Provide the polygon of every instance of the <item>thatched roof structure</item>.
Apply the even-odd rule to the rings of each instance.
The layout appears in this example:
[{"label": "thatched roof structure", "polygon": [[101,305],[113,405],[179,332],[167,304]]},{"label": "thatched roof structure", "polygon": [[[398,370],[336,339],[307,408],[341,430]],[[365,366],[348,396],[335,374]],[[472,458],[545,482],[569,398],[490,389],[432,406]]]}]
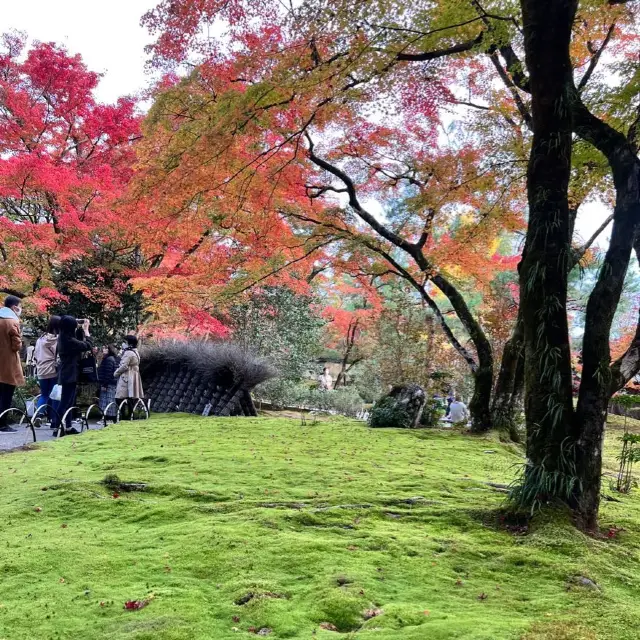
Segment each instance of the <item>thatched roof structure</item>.
[{"label": "thatched roof structure", "polygon": [[183,412],[201,414],[209,407],[209,415],[257,415],[250,393],[255,386],[275,376],[275,371],[265,360],[254,357],[233,343],[196,342],[160,342],[144,347],[141,351],[141,374],[146,397],[152,400],[151,409],[156,412]]}]

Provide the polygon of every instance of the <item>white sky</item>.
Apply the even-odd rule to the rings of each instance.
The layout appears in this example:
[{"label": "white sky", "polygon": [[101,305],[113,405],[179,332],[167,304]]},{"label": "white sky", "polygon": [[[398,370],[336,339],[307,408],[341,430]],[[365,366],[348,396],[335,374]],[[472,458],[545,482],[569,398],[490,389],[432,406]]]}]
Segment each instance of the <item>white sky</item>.
[{"label": "white sky", "polygon": [[61,44],[74,54],[80,53],[89,69],[104,74],[97,91],[97,97],[100,101],[113,102],[120,96],[135,93],[148,84],[144,69],[145,58],[144,47],[151,39],[147,31],[140,26],[140,18],[149,9],[157,4],[157,0],[110,0],[104,3],[93,0],[0,0],[0,33],[14,29],[25,31],[30,39]]},{"label": "white sky", "polygon": [[[0,0],[0,33],[15,29],[26,32],[30,41],[37,40],[62,44],[73,54],[80,53],[89,69],[104,74],[95,95],[102,102],[114,102],[119,96],[137,93],[147,85],[149,80],[144,68],[146,58],[143,47],[151,41],[149,34],[140,24],[140,18],[148,10],[157,4],[158,0],[111,0],[105,3],[94,0]],[[577,223],[577,231],[584,238],[588,238],[598,227],[608,214],[602,206],[595,204],[582,208]],[[600,246],[606,246],[610,233],[610,227],[600,237]]]}]

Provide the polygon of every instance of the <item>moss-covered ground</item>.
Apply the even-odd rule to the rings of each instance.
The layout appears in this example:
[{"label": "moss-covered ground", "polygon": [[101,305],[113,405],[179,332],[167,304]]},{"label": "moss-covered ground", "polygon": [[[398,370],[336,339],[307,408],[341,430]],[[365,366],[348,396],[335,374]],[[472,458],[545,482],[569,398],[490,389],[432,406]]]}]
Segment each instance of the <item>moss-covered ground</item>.
[{"label": "moss-covered ground", "polygon": [[[271,417],[251,419],[212,419],[172,415],[123,424],[0,456],[0,639],[138,639],[312,638],[433,639],[637,639],[640,635],[640,489],[627,496],[614,495],[605,476],[604,492],[618,501],[603,501],[601,523],[614,537],[588,538],[561,517],[540,518],[526,531],[499,519],[505,484],[512,480],[524,458],[517,446],[501,444],[494,436],[480,438],[442,430],[376,430],[342,418],[303,427],[299,420]],[[607,473],[615,467],[617,418],[607,438]],[[124,609],[126,601],[141,601],[144,609]]]}]

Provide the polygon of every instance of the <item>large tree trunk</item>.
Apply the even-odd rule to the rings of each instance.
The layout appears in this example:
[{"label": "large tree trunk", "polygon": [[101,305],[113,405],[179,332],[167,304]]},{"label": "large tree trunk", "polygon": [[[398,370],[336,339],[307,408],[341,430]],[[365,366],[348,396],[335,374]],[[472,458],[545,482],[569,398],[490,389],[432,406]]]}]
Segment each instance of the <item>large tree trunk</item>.
[{"label": "large tree trunk", "polygon": [[576,0],[522,0],[526,61],[530,76],[533,140],[528,170],[529,221],[524,251],[520,267],[520,299],[524,329],[525,361],[525,406],[528,462],[521,487],[514,497],[524,506],[552,497],[567,500],[572,493],[575,473],[571,450],[565,446],[570,441],[573,412],[570,349],[566,307],[568,267],[571,255],[570,217],[568,199],[568,186],[571,166],[572,126],[570,91],[572,84],[572,69],[569,51],[572,25],[577,5]]},{"label": "large tree trunk", "polygon": [[349,369],[348,365],[350,356],[356,341],[358,325],[360,320],[356,318],[355,320],[351,320],[347,329],[345,351],[341,363],[341,368],[335,381],[334,386],[334,390],[339,388],[340,384],[346,387],[346,374]]},{"label": "large tree trunk", "polygon": [[492,367],[484,366],[481,363],[473,374],[474,386],[474,392],[469,405],[469,411],[471,418],[471,431],[475,433],[484,433],[492,428],[492,417],[490,409],[491,399],[491,395],[493,384],[493,371]]},{"label": "large tree trunk", "polygon": [[516,413],[521,395],[524,379],[524,328],[521,311],[519,308],[516,324],[512,335],[505,345],[502,356],[501,365],[496,384],[491,408],[492,414],[492,421],[494,428],[501,432],[508,434],[513,441],[518,442],[520,438],[516,417]]},{"label": "large tree trunk", "polygon": [[583,369],[576,415],[576,423],[579,435],[576,457],[578,476],[580,480],[577,498],[577,510],[583,527],[589,530],[596,529],[600,496],[602,451],[607,412],[611,394],[612,372],[610,364],[610,332],[613,319],[621,294],[631,255],[635,233],[640,217],[640,164],[626,145],[609,159],[613,170],[617,196],[611,240],[595,286],[587,305],[582,351]]},{"label": "large tree trunk", "polygon": [[471,417],[471,431],[478,433],[486,432],[492,428],[491,413],[490,407],[493,382],[493,350],[479,322],[475,319],[463,297],[454,285],[439,273],[430,280],[441,290],[448,299],[469,335],[477,353],[477,365],[472,370],[474,378],[474,393],[469,406]]}]

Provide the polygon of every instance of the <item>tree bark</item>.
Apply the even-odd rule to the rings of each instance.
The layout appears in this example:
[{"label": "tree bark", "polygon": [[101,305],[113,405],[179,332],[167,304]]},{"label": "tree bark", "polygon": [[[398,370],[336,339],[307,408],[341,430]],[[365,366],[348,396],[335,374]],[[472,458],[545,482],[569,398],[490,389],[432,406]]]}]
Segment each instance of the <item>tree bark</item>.
[{"label": "tree bark", "polygon": [[492,347],[480,324],[474,317],[460,292],[444,276],[437,274],[430,279],[442,292],[448,299],[457,315],[468,333],[475,347],[478,359],[476,368],[472,371],[474,378],[474,392],[469,407],[471,418],[471,430],[477,433],[486,432],[492,428],[491,403],[494,364]]},{"label": "tree bark", "polygon": [[567,297],[567,274],[571,253],[570,217],[568,198],[572,142],[572,118],[570,100],[572,68],[569,52],[572,26],[577,6],[576,0],[521,0],[526,60],[530,78],[533,139],[527,174],[529,221],[523,255],[520,265],[520,299],[524,330],[525,362],[525,405],[528,462],[521,487],[515,497],[524,507],[553,497],[566,500],[572,491],[575,469],[570,452],[564,448],[570,438],[573,414],[570,348],[566,305]]},{"label": "tree bark", "polygon": [[507,434],[515,443],[520,441],[515,415],[524,382],[524,328],[521,309],[519,308],[517,321],[512,335],[505,345],[503,352],[500,369],[496,383],[491,409],[493,426],[499,431]]},{"label": "tree bark", "polygon": [[[524,389],[524,332],[521,307],[519,307],[516,323],[512,336],[507,342],[503,351],[500,369],[496,383],[492,403],[492,421],[495,429],[509,434],[512,440],[516,442],[520,441],[516,416],[516,412],[521,408]],[[613,219],[611,214],[600,226],[596,232],[583,244],[572,249],[568,273],[575,267],[600,235]],[[577,211],[570,208],[570,236],[573,236],[574,226]]]},{"label": "tree bark", "polygon": [[334,384],[334,390],[338,389],[341,382],[346,386],[346,374],[348,370],[348,363],[351,352],[355,344],[356,338],[356,334],[359,322],[359,319],[355,319],[350,322],[347,330],[345,351],[341,363],[341,368]]},{"label": "tree bark", "polygon": [[606,152],[613,174],[616,191],[616,202],[611,240],[598,279],[587,304],[582,351],[583,369],[576,414],[576,429],[578,433],[576,464],[580,482],[577,497],[577,511],[583,527],[588,530],[596,530],[600,495],[603,442],[614,371],[611,366],[610,349],[610,330],[622,291],[640,218],[640,163],[624,137],[593,117],[587,120],[595,125],[588,131],[581,131],[580,115],[576,113],[579,131],[596,143],[597,147]]}]

